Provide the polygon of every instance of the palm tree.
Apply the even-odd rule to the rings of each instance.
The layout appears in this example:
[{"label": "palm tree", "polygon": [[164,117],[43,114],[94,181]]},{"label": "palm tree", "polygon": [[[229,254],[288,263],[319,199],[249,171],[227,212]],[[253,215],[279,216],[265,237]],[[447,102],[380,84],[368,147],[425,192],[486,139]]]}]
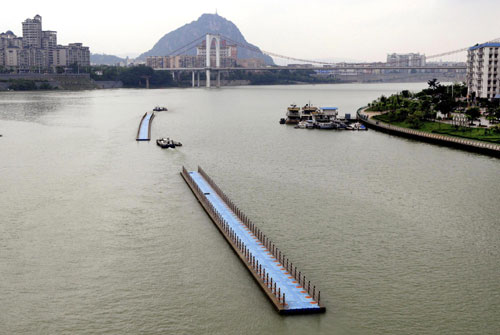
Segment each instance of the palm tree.
[{"label": "palm tree", "polygon": [[437,89],[437,88],[440,84],[435,77],[434,79],[432,79],[427,82],[429,86],[429,88],[434,89],[434,90]]}]

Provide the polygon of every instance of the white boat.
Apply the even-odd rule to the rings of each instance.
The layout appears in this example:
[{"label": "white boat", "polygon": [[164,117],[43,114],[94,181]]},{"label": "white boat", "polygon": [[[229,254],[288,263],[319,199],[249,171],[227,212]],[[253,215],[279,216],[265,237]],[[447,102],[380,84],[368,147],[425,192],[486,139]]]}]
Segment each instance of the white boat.
[{"label": "white boat", "polygon": [[366,126],[365,126],[361,123],[360,122],[356,122],[356,123],[351,124],[352,129],[355,130],[367,130]]},{"label": "white boat", "polygon": [[296,128],[305,129],[306,127],[306,122],[304,121],[300,121],[296,126]]},{"label": "white boat", "polygon": [[326,122],[318,123],[317,126],[320,129],[335,129],[337,128],[334,122],[328,121],[330,122]]}]

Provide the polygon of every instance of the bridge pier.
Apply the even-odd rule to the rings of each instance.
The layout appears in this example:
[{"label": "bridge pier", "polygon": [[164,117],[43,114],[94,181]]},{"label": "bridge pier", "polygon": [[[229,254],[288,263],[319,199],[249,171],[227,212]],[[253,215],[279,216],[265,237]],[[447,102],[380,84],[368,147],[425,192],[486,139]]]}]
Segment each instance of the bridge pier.
[{"label": "bridge pier", "polygon": [[211,46],[213,39],[215,42],[215,53],[217,73],[217,87],[220,87],[220,75],[218,70],[220,67],[220,35],[208,34],[206,36],[206,72],[207,76],[206,81],[206,87],[210,89],[210,79],[211,57]]},{"label": "bridge pier", "polygon": [[206,87],[209,88],[210,88],[210,69],[207,69],[206,72]]}]

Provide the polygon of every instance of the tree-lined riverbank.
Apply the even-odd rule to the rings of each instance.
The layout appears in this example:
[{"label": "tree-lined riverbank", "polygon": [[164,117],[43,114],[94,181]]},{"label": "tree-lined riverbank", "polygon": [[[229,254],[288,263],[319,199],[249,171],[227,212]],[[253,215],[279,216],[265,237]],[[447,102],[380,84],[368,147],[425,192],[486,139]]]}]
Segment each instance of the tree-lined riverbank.
[{"label": "tree-lined riverbank", "polygon": [[[378,115],[374,115],[373,119],[398,127],[414,129],[424,132],[470,139],[500,144],[500,128],[497,124],[500,119],[500,110],[499,101],[492,101],[484,99],[476,99],[467,96],[467,88],[464,84],[440,85],[436,80],[428,81],[429,87],[417,93],[413,93],[406,90],[388,97],[382,96],[368,105],[367,111],[376,111]],[[487,119],[489,125],[480,124]]]}]

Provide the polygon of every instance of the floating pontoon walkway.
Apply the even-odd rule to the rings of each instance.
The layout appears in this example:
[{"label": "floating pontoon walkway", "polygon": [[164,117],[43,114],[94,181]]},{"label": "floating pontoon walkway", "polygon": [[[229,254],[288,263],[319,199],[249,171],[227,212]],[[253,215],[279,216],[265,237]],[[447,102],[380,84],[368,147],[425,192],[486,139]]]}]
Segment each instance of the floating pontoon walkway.
[{"label": "floating pontoon walkway", "polygon": [[150,141],[151,133],[151,124],[154,117],[154,112],[146,112],[142,118],[138,129],[137,134],[136,140],[139,141]]},{"label": "floating pontoon walkway", "polygon": [[320,300],[320,293],[293,264],[289,261],[267,236],[260,231],[232,202],[200,167],[195,171],[189,172],[183,167],[181,174],[184,179],[212,220],[264,291],[280,314],[297,314],[326,312]]}]

